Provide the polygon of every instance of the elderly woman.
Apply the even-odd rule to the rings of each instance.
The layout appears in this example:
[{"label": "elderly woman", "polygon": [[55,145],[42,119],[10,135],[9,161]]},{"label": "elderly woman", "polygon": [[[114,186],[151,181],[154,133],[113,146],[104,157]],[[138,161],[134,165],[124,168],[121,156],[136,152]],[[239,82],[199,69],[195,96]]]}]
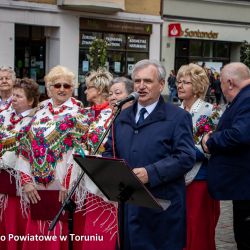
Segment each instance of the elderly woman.
[{"label": "elderly woman", "polygon": [[[20,205],[20,198],[16,195],[20,192],[16,189],[15,180],[18,176],[18,173],[15,169],[15,164],[17,159],[18,147],[20,140],[26,132],[24,128],[31,122],[33,109],[37,106],[39,98],[39,91],[38,84],[31,79],[21,79],[15,83],[13,87],[12,104],[13,109],[7,109],[0,114],[0,189],[0,212],[1,228],[4,229],[4,233],[8,239],[8,234],[21,235],[25,234],[27,220],[23,217]],[[6,241],[0,241],[0,249],[21,249],[22,245],[22,241]],[[6,246],[2,246],[2,244],[6,244]]]},{"label": "elderly woman", "polygon": [[[89,129],[88,135],[89,143],[89,155],[93,152],[98,143],[100,138],[105,130],[111,117],[112,111],[109,105],[108,99],[109,93],[110,83],[112,79],[112,75],[106,70],[100,67],[97,71],[92,71],[86,79],[86,85],[87,89],[85,91],[87,101],[92,105],[87,109],[92,123]],[[103,151],[102,147],[100,151]]]},{"label": "elderly woman", "polygon": [[5,66],[0,68],[0,113],[5,110],[7,109],[11,109],[12,96],[13,86],[15,82],[16,78],[16,74],[15,74],[14,70],[9,67],[5,67]]},{"label": "elderly woman", "polygon": [[[117,102],[117,101],[121,100],[125,98],[131,93],[133,92],[133,81],[125,77],[116,77],[118,78],[114,78],[111,82],[109,93],[109,101],[110,107],[112,107],[113,108]],[[124,109],[131,105],[133,103],[131,102],[127,102],[129,103],[125,103],[122,107],[122,109]]]},{"label": "elderly woman", "polygon": [[[116,214],[116,207],[106,201],[107,200],[101,192],[89,178],[85,174],[84,179],[84,189],[88,193],[83,193],[79,196],[86,196],[84,203],[84,207],[78,209],[82,209],[85,216],[85,224],[84,229],[82,232],[83,235],[98,235],[103,238],[103,241],[87,241],[83,242],[83,249],[93,250],[98,249],[103,249],[110,250],[115,249],[116,239],[115,235],[117,231]],[[101,68],[96,71],[92,71],[86,79],[86,84],[87,88],[85,92],[87,97],[87,101],[93,105],[86,109],[88,116],[91,121],[87,137],[88,150],[87,154],[93,154],[98,144],[100,139],[107,128],[112,117],[112,111],[109,105],[108,99],[110,83],[112,79],[112,75],[106,70]],[[98,151],[100,155],[104,150],[105,142]]]},{"label": "elderly woman", "polygon": [[208,192],[206,177],[207,179],[207,156],[200,147],[200,142],[204,133],[215,129],[220,115],[220,111],[213,108],[213,106],[203,100],[209,85],[209,80],[204,69],[197,65],[190,63],[192,64],[182,66],[179,70],[177,76],[177,84],[178,96],[182,101],[181,107],[188,111],[192,115],[193,127],[193,133],[196,149],[196,162],[192,170],[186,175],[187,193],[187,245],[185,249],[190,250],[196,250],[200,249],[207,250],[215,250],[215,229],[219,215],[219,202],[212,199]]},{"label": "elderly woman", "polygon": [[[26,197],[31,204],[37,204],[37,206],[31,205],[31,212],[28,220],[26,233],[31,235],[40,234],[49,234],[47,228],[49,223],[41,223],[40,219],[45,221],[53,218],[52,211],[53,207],[58,206],[58,202],[62,202],[65,198],[71,171],[71,157],[73,148],[80,143],[81,136],[84,135],[88,128],[85,118],[82,114],[81,103],[72,97],[75,76],[70,70],[62,66],[55,66],[45,77],[45,83],[51,99],[43,101],[33,118],[29,128],[26,128],[27,134],[22,140],[20,146],[20,154],[17,165],[22,174],[21,177],[21,182]],[[46,241],[24,242],[23,249],[35,249],[40,247],[52,249],[60,249],[60,241],[58,236],[56,241]],[[50,204],[50,209],[48,212],[51,217],[49,219],[46,215],[40,218],[39,209],[41,213],[45,208],[46,204]],[[52,235],[59,234],[59,223]],[[53,198],[56,191],[57,197]]]}]

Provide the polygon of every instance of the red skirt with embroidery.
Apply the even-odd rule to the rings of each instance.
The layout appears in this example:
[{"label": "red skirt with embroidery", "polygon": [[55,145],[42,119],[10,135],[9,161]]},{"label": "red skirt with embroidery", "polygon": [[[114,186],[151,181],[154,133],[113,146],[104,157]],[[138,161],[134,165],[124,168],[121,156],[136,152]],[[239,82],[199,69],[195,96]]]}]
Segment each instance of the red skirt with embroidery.
[{"label": "red skirt with embroidery", "polygon": [[219,218],[220,210],[220,206],[219,201],[212,199],[208,192],[207,181],[194,181],[189,185],[187,187],[187,195],[186,199],[187,205],[187,242],[185,250],[216,250],[215,239],[215,229]]}]

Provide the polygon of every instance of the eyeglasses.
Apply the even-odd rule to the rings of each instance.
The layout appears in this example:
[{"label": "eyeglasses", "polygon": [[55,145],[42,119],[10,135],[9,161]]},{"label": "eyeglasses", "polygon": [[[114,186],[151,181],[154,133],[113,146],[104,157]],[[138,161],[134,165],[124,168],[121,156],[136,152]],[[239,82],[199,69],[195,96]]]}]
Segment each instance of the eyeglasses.
[{"label": "eyeglasses", "polygon": [[67,83],[58,83],[51,85],[52,86],[56,89],[59,89],[63,86],[64,89],[68,89],[72,88],[72,85],[71,85]]},{"label": "eyeglasses", "polygon": [[176,85],[183,84],[185,86],[191,85],[193,83],[188,81],[182,80],[182,81],[178,81],[177,80]]}]

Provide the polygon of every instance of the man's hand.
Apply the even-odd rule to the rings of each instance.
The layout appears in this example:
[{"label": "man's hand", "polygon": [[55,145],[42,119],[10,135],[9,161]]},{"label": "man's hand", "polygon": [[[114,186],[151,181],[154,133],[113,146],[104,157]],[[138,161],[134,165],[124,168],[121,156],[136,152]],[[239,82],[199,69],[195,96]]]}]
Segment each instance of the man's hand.
[{"label": "man's hand", "polygon": [[145,184],[148,183],[148,174],[145,168],[134,168],[133,171],[138,178],[139,178],[141,182]]},{"label": "man's hand", "polygon": [[41,199],[36,189],[32,183],[29,183],[25,184],[23,188],[25,192],[26,193],[28,198],[31,202],[33,204],[37,204]]},{"label": "man's hand", "polygon": [[202,141],[202,146],[203,150],[207,153],[210,153],[208,148],[206,144],[207,141],[212,133],[212,131],[209,132],[203,136]]}]

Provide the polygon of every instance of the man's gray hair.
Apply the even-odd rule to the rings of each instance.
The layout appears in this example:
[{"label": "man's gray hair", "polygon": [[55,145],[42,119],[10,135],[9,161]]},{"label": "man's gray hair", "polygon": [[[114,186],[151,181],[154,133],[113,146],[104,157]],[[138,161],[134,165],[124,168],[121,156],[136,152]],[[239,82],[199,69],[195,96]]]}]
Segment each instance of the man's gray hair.
[{"label": "man's gray hair", "polygon": [[157,70],[158,78],[159,81],[164,80],[165,80],[166,76],[166,72],[165,68],[160,62],[156,60],[145,59],[140,61],[139,61],[135,64],[133,69],[132,72],[131,76],[134,81],[135,74],[138,70],[143,69],[151,65],[155,66]]},{"label": "man's gray hair", "polygon": [[125,77],[118,77],[114,78],[111,82],[111,83],[110,87],[115,84],[118,83],[124,83],[126,91],[128,95],[133,92],[134,88],[133,83],[133,81]]}]

